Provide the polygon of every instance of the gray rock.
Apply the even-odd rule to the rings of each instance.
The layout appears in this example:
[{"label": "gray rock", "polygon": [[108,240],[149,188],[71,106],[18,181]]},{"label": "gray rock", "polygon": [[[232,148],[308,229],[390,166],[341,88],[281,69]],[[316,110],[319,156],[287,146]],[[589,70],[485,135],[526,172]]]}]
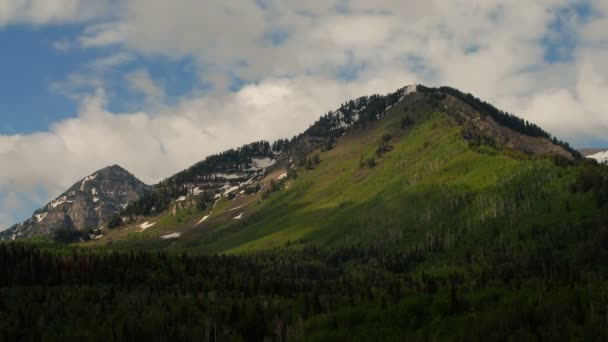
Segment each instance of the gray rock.
[{"label": "gray rock", "polygon": [[71,228],[81,231],[99,227],[122,209],[129,203],[136,200],[151,188],[139,180],[129,172],[117,165],[113,165],[100,170],[76,183],[65,192],[42,208],[35,211],[31,218],[0,233],[0,238],[4,240],[20,239],[51,235],[57,229],[63,227]]}]

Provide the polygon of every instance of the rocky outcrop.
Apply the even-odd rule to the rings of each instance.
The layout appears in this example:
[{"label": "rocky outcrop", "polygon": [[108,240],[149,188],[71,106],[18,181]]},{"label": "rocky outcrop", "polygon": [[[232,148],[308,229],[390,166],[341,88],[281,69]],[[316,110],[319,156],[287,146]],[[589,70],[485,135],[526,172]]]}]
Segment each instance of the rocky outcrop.
[{"label": "rocky outcrop", "polygon": [[480,113],[462,101],[450,95],[446,95],[443,101],[443,109],[452,115],[462,124],[467,124],[485,138],[492,141],[495,145],[523,152],[528,154],[543,155],[558,155],[564,158],[571,160],[575,159],[571,152],[562,146],[545,137],[539,136],[532,136],[521,133],[497,123],[492,117]]},{"label": "rocky outcrop", "polygon": [[100,170],[83,179],[72,186],[64,193],[33,214],[31,218],[1,233],[2,240],[8,240],[49,235],[59,228],[64,227],[72,228],[81,231],[91,228],[97,228],[130,203],[136,200],[150,188],[117,164]]}]

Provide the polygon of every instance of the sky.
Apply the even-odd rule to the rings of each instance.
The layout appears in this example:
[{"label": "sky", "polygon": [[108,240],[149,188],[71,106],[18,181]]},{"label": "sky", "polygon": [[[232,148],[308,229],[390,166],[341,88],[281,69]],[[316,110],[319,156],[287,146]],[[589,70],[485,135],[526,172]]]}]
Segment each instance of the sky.
[{"label": "sky", "polygon": [[150,185],[214,153],[260,139],[270,140],[293,136],[309,126],[320,115],[338,107],[341,103],[364,95],[388,93],[409,84],[448,85],[473,94],[506,110],[537,124],[576,147],[608,147],[608,0],[571,1],[567,0],[434,0],[424,1],[402,0],[233,0],[0,0],[0,227],[6,227],[30,217],[31,213],[80,179],[105,166],[119,164]]}]

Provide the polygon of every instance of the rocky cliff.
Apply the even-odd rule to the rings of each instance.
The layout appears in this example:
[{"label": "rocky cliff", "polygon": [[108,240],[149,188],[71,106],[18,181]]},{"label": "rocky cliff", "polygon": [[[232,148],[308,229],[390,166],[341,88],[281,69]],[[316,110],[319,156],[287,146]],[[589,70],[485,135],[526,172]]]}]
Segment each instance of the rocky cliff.
[{"label": "rocky cliff", "polygon": [[55,230],[61,227],[67,227],[81,231],[91,228],[97,228],[115,214],[149,190],[149,186],[143,183],[130,173],[118,165],[114,165],[100,170],[76,183],[65,192],[42,208],[33,213],[31,218],[0,233],[1,239],[8,240],[49,235]]}]

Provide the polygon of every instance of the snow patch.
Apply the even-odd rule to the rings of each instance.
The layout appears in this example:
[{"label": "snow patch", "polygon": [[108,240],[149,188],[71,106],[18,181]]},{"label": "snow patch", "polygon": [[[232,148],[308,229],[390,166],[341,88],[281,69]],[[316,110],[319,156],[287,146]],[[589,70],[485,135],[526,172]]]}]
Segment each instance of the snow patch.
[{"label": "snow patch", "polygon": [[405,89],[404,95],[406,96],[413,93],[416,93],[417,91],[418,84],[414,84],[412,85],[408,85]]},{"label": "snow patch", "polygon": [[171,239],[179,238],[181,235],[181,233],[177,232],[179,233],[174,233],[162,236],[160,238],[164,240]]},{"label": "snow patch", "polygon": [[44,220],[47,215],[47,213],[44,213],[40,214],[36,214],[35,217],[37,222],[39,223]]},{"label": "snow patch", "polygon": [[239,220],[243,218],[243,213],[242,213],[237,216],[232,219]]},{"label": "snow patch", "polygon": [[181,202],[186,200],[186,197],[185,196],[181,196],[174,202]]},{"label": "snow patch", "polygon": [[49,207],[54,209],[55,208],[60,205],[66,203],[67,199],[66,195],[61,197],[53,201],[49,204]]},{"label": "snow patch", "polygon": [[280,175],[279,175],[277,179],[280,180],[281,180],[287,177],[287,173],[286,172],[284,173]]},{"label": "snow patch", "polygon": [[236,207],[229,210],[227,211],[234,211],[239,209],[243,207],[243,205]]},{"label": "snow patch", "polygon": [[199,225],[208,219],[210,215],[207,215],[203,217],[197,224],[198,225]]},{"label": "snow patch", "polygon": [[155,225],[157,223],[150,223],[147,221],[137,227],[141,229],[140,230],[139,232],[141,232]]},{"label": "snow patch", "polygon": [[264,169],[269,167],[275,164],[276,162],[277,161],[270,158],[266,157],[264,158],[252,158],[252,163],[255,168],[260,169]]},{"label": "snow patch", "polygon": [[83,191],[86,184],[89,181],[95,180],[97,176],[97,174],[93,174],[93,175],[87,177],[82,181],[81,185],[80,190]]},{"label": "snow patch", "polygon": [[96,196],[98,193],[96,189],[97,188],[92,188],[91,193],[93,196]]},{"label": "snow patch", "polygon": [[232,187],[228,186],[228,188],[224,191],[223,195],[225,196],[239,189],[239,186],[234,186]]},{"label": "snow patch", "polygon": [[230,180],[231,179],[235,179],[242,178],[242,175],[232,174],[220,173],[216,173],[211,176],[213,176],[217,178],[221,178]]},{"label": "snow patch", "polygon": [[600,163],[608,163],[608,151],[605,151],[590,155],[586,157],[589,158],[594,159]]}]

